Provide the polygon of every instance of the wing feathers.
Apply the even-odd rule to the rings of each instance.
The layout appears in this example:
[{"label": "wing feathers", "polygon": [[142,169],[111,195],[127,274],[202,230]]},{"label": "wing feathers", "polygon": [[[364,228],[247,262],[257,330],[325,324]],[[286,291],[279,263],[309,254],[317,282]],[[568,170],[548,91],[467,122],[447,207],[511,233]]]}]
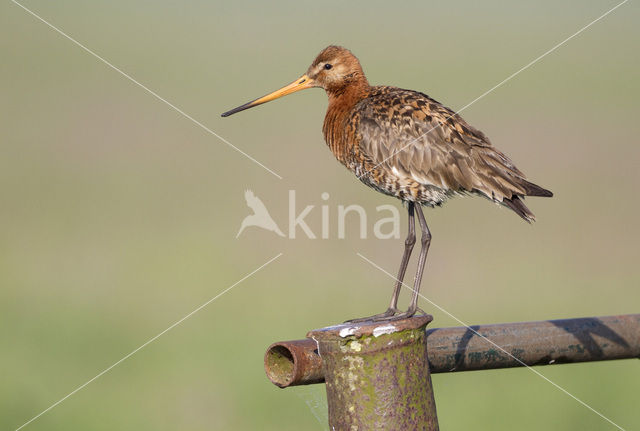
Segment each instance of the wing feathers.
[{"label": "wing feathers", "polygon": [[551,192],[526,180],[524,175],[507,156],[492,146],[488,138],[481,132],[467,124],[460,116],[422,93],[388,87],[377,87],[379,92],[364,100],[355,111],[357,132],[360,137],[359,149],[370,158],[373,164],[395,174],[398,180],[408,183],[417,182],[425,187],[440,187],[443,193],[479,193],[508,207],[529,222],[535,218],[519,198],[523,196],[552,196]]}]

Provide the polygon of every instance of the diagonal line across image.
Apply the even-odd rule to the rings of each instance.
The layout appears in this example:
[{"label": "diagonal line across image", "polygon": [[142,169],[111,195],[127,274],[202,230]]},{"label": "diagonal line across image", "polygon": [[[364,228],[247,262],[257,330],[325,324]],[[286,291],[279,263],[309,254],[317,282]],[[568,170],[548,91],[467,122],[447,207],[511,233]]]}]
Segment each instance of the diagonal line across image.
[{"label": "diagonal line across image", "polygon": [[[129,75],[99,55],[16,1],[11,1],[61,35],[75,44],[171,108],[207,132],[220,140],[276,177],[282,180],[281,176],[243,151],[187,113]],[[98,374],[16,429],[16,431],[20,430],[70,397],[157,339],[230,290],[237,285],[280,257],[282,252],[223,291],[134,350],[115,363]],[[624,0],[570,36],[554,46],[477,97],[456,112],[452,116],[456,115],[472,105],[545,57],[629,1]],[[617,428],[622,430],[624,429],[560,386],[553,382],[533,368],[526,366],[533,372]],[[424,299],[465,326],[500,350],[513,357],[510,353],[475,331],[459,319],[422,295],[419,296]],[[395,277],[359,253],[359,256],[394,279]],[[394,152],[386,159],[376,165],[377,167],[411,144],[410,143]],[[365,171],[361,176],[368,175]],[[427,133],[413,140],[419,139]],[[402,284],[412,290],[408,285]]]},{"label": "diagonal line across image", "polygon": [[17,431],[25,427],[63,402],[67,399],[93,382],[120,364],[134,355],[145,347],[188,319],[201,310],[228,292],[235,287],[261,270],[282,256],[283,253],[279,253],[219,293],[156,335],[93,377],[78,387],[20,426],[14,431]]},{"label": "diagonal line across image", "polygon": [[[497,344],[474,329],[457,317],[439,305],[435,303],[422,294],[418,292],[418,296],[426,301],[465,327],[476,335],[492,345],[528,369],[539,377],[543,379],[603,419],[620,430],[624,431],[626,430],[607,417],[556,383],[551,380],[535,369],[525,363],[502,347]],[[389,272],[360,253],[355,253],[361,258],[371,265],[385,274],[411,291],[415,292],[413,288],[398,279]]]},{"label": "diagonal line across image", "polygon": [[282,176],[239,148],[217,133],[193,117],[134,78],[90,49],[29,9],[15,0],[10,0],[15,4],[43,23],[81,48],[147,92],[210,134],[214,136],[230,147],[267,171],[279,179],[282,179]]},{"label": "diagonal line across image", "polygon": [[[577,36],[602,19],[629,1],[630,0],[624,0],[618,4],[587,24],[571,35],[555,45],[551,48],[508,76],[504,79],[474,99],[452,114],[445,118],[446,121],[457,115],[474,104],[524,71],[532,66],[545,57],[553,52],[572,39]],[[378,167],[402,151],[429,134],[432,131],[441,126],[437,125],[427,131],[396,150],[392,151],[390,155],[370,169],[365,171],[357,177],[361,178],[369,174]]]}]

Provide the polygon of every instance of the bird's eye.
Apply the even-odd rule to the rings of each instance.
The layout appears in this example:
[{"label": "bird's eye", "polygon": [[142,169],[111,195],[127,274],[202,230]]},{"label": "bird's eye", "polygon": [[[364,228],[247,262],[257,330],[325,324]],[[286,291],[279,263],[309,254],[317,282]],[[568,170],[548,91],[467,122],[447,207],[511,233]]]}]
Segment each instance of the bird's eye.
[{"label": "bird's eye", "polygon": [[332,65],[328,63],[324,65],[324,69],[326,70],[330,70],[332,67]]}]

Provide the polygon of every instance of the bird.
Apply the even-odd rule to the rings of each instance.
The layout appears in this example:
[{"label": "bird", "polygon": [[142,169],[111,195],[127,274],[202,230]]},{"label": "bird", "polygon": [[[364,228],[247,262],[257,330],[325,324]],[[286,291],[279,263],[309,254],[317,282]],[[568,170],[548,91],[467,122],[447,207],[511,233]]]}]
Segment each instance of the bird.
[{"label": "bird", "polygon": [[269,231],[271,231],[282,237],[285,236],[279,228],[276,223],[270,215],[263,202],[250,190],[245,190],[245,199],[248,207],[253,210],[254,214],[249,215],[243,219],[240,229],[235,237],[238,238],[245,228],[252,226],[260,227]]},{"label": "bird", "polygon": [[[356,56],[349,50],[341,46],[331,45],[321,51],[301,77],[280,89],[223,113],[225,117],[301,90],[320,87],[325,90],[328,97],[328,105],[323,125],[323,132],[326,143],[339,162],[356,175],[361,182],[379,192],[399,199],[406,205],[408,216],[408,230],[400,266],[393,288],[391,300],[386,311],[369,317],[349,321],[384,321],[408,318],[418,313],[418,298],[423,274],[432,237],[421,207],[438,207],[454,196],[478,195],[509,209],[530,224],[536,218],[523,201],[525,196],[552,197],[552,192],[529,181],[508,157],[494,146],[484,133],[470,125],[456,112],[421,92],[390,86],[374,86],[370,85]],[[410,303],[406,312],[398,309],[398,298],[416,239],[415,218],[416,214],[421,232],[421,245]]]}]

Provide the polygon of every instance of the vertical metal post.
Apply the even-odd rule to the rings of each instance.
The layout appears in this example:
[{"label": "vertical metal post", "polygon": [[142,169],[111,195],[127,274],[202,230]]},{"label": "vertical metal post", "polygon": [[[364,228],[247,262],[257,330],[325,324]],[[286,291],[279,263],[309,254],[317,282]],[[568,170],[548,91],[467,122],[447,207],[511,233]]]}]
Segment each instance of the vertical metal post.
[{"label": "vertical metal post", "polygon": [[408,431],[419,430],[437,431],[438,427],[435,402],[429,369],[425,326],[432,320],[432,316],[422,315],[407,319],[388,322],[367,322],[338,325],[311,331],[307,336],[314,339],[318,345],[318,353],[322,359],[325,379],[329,412],[329,424],[332,430],[404,430]]}]

